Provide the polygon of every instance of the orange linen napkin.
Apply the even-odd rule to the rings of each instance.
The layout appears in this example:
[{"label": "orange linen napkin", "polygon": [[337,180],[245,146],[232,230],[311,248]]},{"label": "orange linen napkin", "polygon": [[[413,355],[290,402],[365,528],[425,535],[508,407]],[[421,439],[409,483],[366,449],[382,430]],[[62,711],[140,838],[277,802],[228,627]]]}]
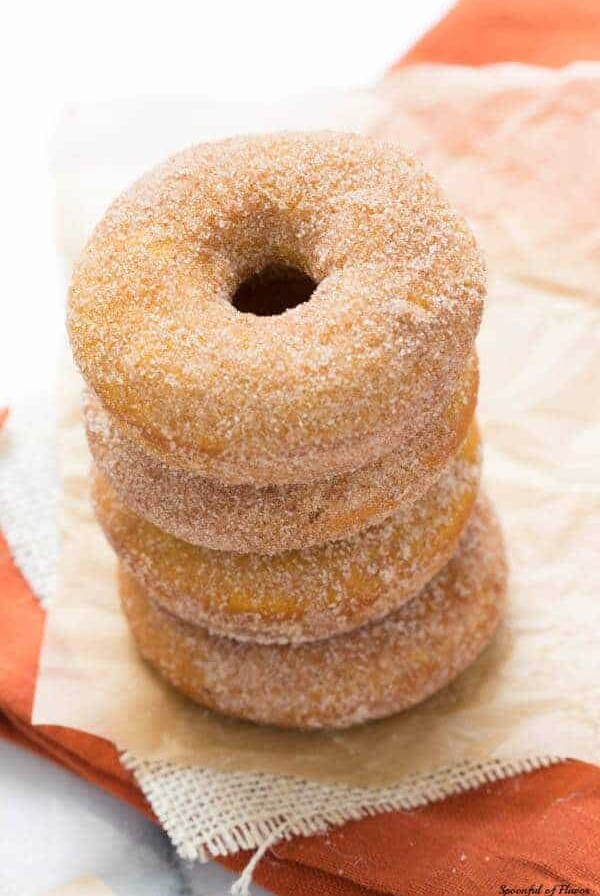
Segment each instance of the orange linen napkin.
[{"label": "orange linen napkin", "polygon": [[[254,872],[255,881],[283,896],[366,896],[377,893],[417,896],[432,893],[474,894],[503,893],[502,888],[534,887],[553,896],[569,892],[600,894],[600,769],[578,762],[568,762],[490,785],[411,812],[394,812],[347,824],[326,835],[283,842],[273,847]],[[32,727],[29,722],[44,618],[44,613],[12,559],[6,543],[0,535],[0,734],[56,761],[155,819],[130,774],[122,768],[115,748],[105,740],[80,732],[53,726]],[[464,0],[400,62],[442,62],[458,64],[483,64],[509,60],[558,66],[577,59],[600,59],[600,4],[595,0],[511,0]],[[251,854],[243,852],[219,861],[235,871],[244,867]]]},{"label": "orange linen napkin", "polygon": [[512,61],[541,66],[558,67],[577,60],[600,60],[600,2],[596,0],[459,0],[446,17],[420,40],[391,70],[407,64],[427,63],[477,66]]}]

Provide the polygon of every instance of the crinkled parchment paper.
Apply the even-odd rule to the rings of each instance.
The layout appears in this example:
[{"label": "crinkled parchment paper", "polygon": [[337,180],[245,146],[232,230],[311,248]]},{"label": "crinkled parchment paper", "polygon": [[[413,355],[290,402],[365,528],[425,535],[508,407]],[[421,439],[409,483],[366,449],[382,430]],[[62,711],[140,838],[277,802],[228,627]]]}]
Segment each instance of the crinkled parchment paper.
[{"label": "crinkled parchment paper", "polygon": [[[474,666],[443,692],[413,710],[387,720],[336,733],[293,733],[227,720],[192,705],[156,678],[137,657],[118,607],[114,558],[94,521],[87,491],[89,459],[79,416],[77,377],[65,375],[59,438],[62,479],[60,586],[49,610],[34,711],[34,722],[66,725],[101,735],[142,758],[170,760],[224,770],[251,770],[361,786],[387,785],[413,773],[470,760],[558,755],[600,762],[600,163],[600,66],[588,65],[555,72],[510,65],[471,69],[424,66],[401,71],[369,96],[362,95],[354,120],[364,128],[366,103],[370,130],[420,154],[470,221],[487,253],[490,269],[490,292],[479,344],[483,372],[479,415],[485,443],[485,483],[502,518],[511,568],[509,613],[500,635]],[[106,198],[149,161],[147,131],[160,128],[147,108],[135,122],[124,111],[118,124],[98,111],[62,132],[77,137],[76,151],[58,147],[56,165],[65,258],[68,268]],[[181,128],[175,131],[188,142],[195,136]],[[198,125],[195,139],[212,137]],[[324,118],[335,126],[337,118],[331,109]]]}]

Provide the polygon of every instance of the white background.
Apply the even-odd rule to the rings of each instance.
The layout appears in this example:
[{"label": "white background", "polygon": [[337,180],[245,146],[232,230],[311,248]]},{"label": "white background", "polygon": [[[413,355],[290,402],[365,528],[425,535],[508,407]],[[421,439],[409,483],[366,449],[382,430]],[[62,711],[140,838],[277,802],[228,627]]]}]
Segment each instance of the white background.
[{"label": "white background", "polygon": [[[0,80],[2,87],[2,138],[0,142],[2,181],[2,275],[0,297],[0,404],[14,403],[41,378],[52,376],[52,363],[62,334],[63,286],[54,248],[52,220],[52,184],[47,165],[47,146],[66,103],[148,95],[198,94],[220,101],[256,101],[268,103],[320,88],[348,88],[371,85],[451,4],[446,0],[343,2],[244,2],[112,2],[56,2],[13,4],[3,11]],[[0,744],[0,892],[33,896],[85,873],[97,873],[122,896],[159,896],[187,892],[165,836],[138,815],[64,772],[7,744]],[[227,892],[227,875],[212,865],[197,878],[193,893],[216,895]]]}]

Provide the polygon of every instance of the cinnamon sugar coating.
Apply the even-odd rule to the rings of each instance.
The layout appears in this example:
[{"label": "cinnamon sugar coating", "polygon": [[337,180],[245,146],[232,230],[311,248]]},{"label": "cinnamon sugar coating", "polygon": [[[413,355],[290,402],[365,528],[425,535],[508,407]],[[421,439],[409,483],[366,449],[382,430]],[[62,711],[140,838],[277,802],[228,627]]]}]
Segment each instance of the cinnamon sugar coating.
[{"label": "cinnamon sugar coating", "polygon": [[94,495],[97,517],[122,564],[151,596],[171,613],[195,625],[205,626],[211,632],[260,643],[294,643],[319,639],[338,634],[390,613],[416,594],[450,557],[470,514],[477,491],[480,464],[479,441],[474,425],[464,443],[437,481],[419,501],[393,515],[389,519],[346,540],[270,556],[212,551],[188,544],[169,535],[127,510],[101,475],[95,476]]},{"label": "cinnamon sugar coating", "polygon": [[[484,269],[474,239],[464,221],[450,208],[433,179],[398,146],[352,134],[322,133],[247,137],[199,145],[174,156],[139,180],[112,205],[92,236],[75,269],[69,296],[68,329],[75,359],[85,379],[122,433],[169,465],[183,467],[222,482],[263,484],[310,482],[350,472],[408,445],[456,390],[479,326],[485,283]],[[240,312],[230,303],[235,291],[249,276],[272,264],[292,265],[309,275],[318,285],[310,300],[273,317]]]},{"label": "cinnamon sugar coating", "polygon": [[286,727],[309,728],[340,728],[382,717],[414,705],[449,683],[477,657],[493,636],[502,612],[506,586],[506,570],[500,530],[487,501],[480,497],[453,558],[419,595],[387,618],[344,635],[297,646],[258,645],[216,636],[175,618],[152,600],[134,578],[121,569],[120,596],[134,639],[142,655],[171,685],[202,705],[239,718]]},{"label": "cinnamon sugar coating", "polygon": [[215,482],[188,470],[169,467],[121,432],[94,395],[87,395],[85,414],[88,441],[96,466],[109,481],[126,507],[166,532],[187,542],[215,550],[272,554],[346,538],[367,527],[378,524],[401,507],[407,507],[422,496],[440,474],[465,437],[474,412],[478,382],[477,358],[473,355],[458,389],[429,425],[412,440],[406,451],[395,451],[376,462],[346,475],[306,484],[258,487],[250,485],[229,485]]}]

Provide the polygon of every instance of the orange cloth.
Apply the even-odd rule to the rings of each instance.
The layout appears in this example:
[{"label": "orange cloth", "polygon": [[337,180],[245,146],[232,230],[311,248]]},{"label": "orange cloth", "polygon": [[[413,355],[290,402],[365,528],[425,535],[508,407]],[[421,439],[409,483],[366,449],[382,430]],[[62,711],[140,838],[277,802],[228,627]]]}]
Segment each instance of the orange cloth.
[{"label": "orange cloth", "polygon": [[596,0],[459,0],[446,17],[420,40],[394,68],[407,64],[433,63],[477,66],[509,61],[515,61],[541,66],[558,67],[576,60],[600,60],[600,2]]},{"label": "orange cloth", "polygon": [[[431,893],[490,894],[501,892],[500,887],[541,887],[541,892],[563,882],[590,894],[600,894],[600,769],[582,763],[570,762],[484,787],[411,812],[394,812],[350,823],[323,836],[296,839],[273,847],[253,875],[258,883],[284,896],[368,896],[378,893],[419,896]],[[556,66],[578,59],[600,59],[600,0],[463,0],[399,63],[434,62],[476,65],[509,60]],[[153,814],[128,772],[120,765],[115,748],[105,740],[69,729],[52,726],[32,727],[29,722],[44,618],[44,613],[12,560],[6,543],[0,534],[0,735],[51,758],[130,804],[155,821]],[[251,854],[240,853],[221,862],[229,868],[240,871]]]}]

